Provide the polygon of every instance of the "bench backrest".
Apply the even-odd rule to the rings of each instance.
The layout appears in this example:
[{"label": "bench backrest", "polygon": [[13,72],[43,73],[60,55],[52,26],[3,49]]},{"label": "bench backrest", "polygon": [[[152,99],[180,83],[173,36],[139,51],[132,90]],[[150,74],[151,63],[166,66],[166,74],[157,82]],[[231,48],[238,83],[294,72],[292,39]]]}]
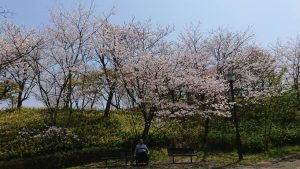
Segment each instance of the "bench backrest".
[{"label": "bench backrest", "polygon": [[168,148],[168,153],[169,155],[176,154],[195,154],[195,151],[191,148]]}]

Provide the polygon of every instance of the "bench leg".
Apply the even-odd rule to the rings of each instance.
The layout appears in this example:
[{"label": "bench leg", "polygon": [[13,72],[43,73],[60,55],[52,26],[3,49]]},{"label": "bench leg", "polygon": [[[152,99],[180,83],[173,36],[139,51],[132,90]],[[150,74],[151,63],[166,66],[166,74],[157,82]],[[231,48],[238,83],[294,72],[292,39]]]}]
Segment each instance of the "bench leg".
[{"label": "bench leg", "polygon": [[174,155],[173,158],[173,163],[175,163],[174,159]]},{"label": "bench leg", "polygon": [[127,158],[125,158],[125,164],[127,167]]},{"label": "bench leg", "polygon": [[105,161],[105,165],[107,168],[107,158]]},{"label": "bench leg", "polygon": [[191,157],[191,164],[192,162],[192,155]]}]

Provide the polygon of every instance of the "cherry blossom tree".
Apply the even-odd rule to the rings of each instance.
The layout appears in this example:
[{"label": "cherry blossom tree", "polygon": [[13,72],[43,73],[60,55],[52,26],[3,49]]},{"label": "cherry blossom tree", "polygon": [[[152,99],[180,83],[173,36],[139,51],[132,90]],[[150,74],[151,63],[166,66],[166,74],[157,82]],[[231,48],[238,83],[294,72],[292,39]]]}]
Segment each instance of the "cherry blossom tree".
[{"label": "cherry blossom tree", "polygon": [[[275,60],[270,55],[266,54],[261,50],[257,50],[252,40],[253,35],[247,30],[243,32],[231,32],[225,29],[218,29],[215,31],[213,31],[206,43],[207,47],[206,48],[207,52],[210,56],[210,65],[215,66],[217,74],[221,75],[225,75],[232,72],[236,75],[236,79],[233,91],[239,96],[245,98],[257,97],[266,92],[268,92],[268,85],[264,82],[265,77],[269,76],[272,71],[274,71]],[[236,132],[236,142],[240,161],[243,159],[241,143],[241,140],[239,132],[239,120],[238,116],[235,111],[236,107],[235,103],[233,103],[233,120]]]},{"label": "cherry blossom tree", "polygon": [[21,27],[11,23],[4,23],[1,28],[1,38],[0,43],[1,47],[0,56],[0,70],[1,70],[7,65],[12,63],[29,54],[38,45],[39,45],[40,41],[36,40],[35,39],[35,42],[33,38],[37,31],[33,30],[29,30],[23,27]]},{"label": "cherry blossom tree", "polygon": [[2,79],[8,79],[12,80],[17,87],[16,91],[17,99],[17,107],[20,108],[24,100],[28,99],[30,93],[35,85],[34,81],[35,77],[30,68],[27,62],[28,58],[33,54],[36,49],[40,47],[43,43],[42,39],[38,35],[38,34],[35,30],[31,30],[24,28],[26,27],[21,27],[11,23],[6,23],[2,25],[2,46],[0,50],[1,54],[2,61],[1,63],[3,67],[1,69],[4,73]]},{"label": "cherry blossom tree", "polygon": [[71,115],[74,101],[72,95],[77,86],[72,83],[79,78],[82,71],[86,70],[87,63],[90,57],[91,45],[91,38],[95,32],[96,22],[93,21],[94,19],[93,13],[91,9],[85,9],[80,4],[77,7],[69,11],[58,9],[51,12],[51,25],[46,28],[44,33],[47,44],[40,56],[33,59],[34,63],[32,64],[37,75],[37,82],[39,89],[39,93],[38,98],[42,100],[47,107],[53,110],[52,119],[53,123],[55,123],[56,115],[55,110],[63,108],[69,109],[69,118]]},{"label": "cherry blossom tree", "polygon": [[166,96],[168,91],[165,82],[167,77],[168,69],[168,61],[163,57],[157,58],[153,55],[145,54],[146,55],[139,56],[139,60],[132,60],[126,64],[122,66],[120,70],[120,74],[122,74],[122,81],[125,88],[129,96],[137,107],[139,111],[143,114],[145,124],[142,138],[147,139],[152,119],[159,113],[159,110],[162,110],[165,103],[164,97]]},{"label": "cherry blossom tree", "polygon": [[297,99],[299,99],[300,95],[299,91],[300,71],[300,37],[299,34],[296,38],[288,40],[288,41],[284,43],[279,41],[273,48],[275,54],[279,59],[281,68],[287,68],[286,81],[285,83],[290,84],[294,90],[295,90],[297,95]]},{"label": "cherry blossom tree", "polygon": [[109,23],[109,18],[107,18],[113,14],[113,13],[107,15],[105,19],[98,18],[98,21],[100,24],[93,38],[94,59],[99,66],[100,70],[103,75],[103,80],[105,83],[103,90],[103,99],[105,100],[104,117],[108,117],[110,112],[111,106],[114,106],[113,100],[118,98],[117,94],[116,89],[118,79],[117,75],[119,67],[124,57],[128,55],[128,51],[127,47],[128,47],[126,39],[128,36],[128,31],[126,27],[119,26]]},{"label": "cherry blossom tree", "polygon": [[[176,118],[197,115],[201,115],[205,117],[213,114],[218,115],[228,115],[228,107],[227,100],[224,93],[227,89],[223,78],[219,78],[217,74],[210,69],[204,69],[206,63],[199,57],[201,54],[199,49],[199,56],[195,52],[190,50],[184,54],[177,52],[184,48],[176,47],[181,49],[176,51],[169,42],[161,40],[156,42],[157,44],[151,46],[151,49],[145,48],[145,42],[140,43],[143,48],[138,48],[133,51],[134,55],[129,55],[125,62],[127,64],[122,64],[120,70],[121,82],[135,106],[139,108],[143,115],[145,124],[143,132],[143,138],[147,138],[151,123],[154,117],[165,118]],[[137,46],[140,41],[135,40]]]},{"label": "cherry blossom tree", "polygon": [[182,61],[180,61],[182,67],[184,65],[182,73],[187,82],[190,83],[184,85],[186,89],[187,97],[187,102],[192,105],[197,109],[196,114],[200,114],[204,119],[204,135],[202,144],[205,154],[203,157],[204,160],[207,152],[207,140],[209,129],[209,122],[210,118],[218,116],[219,117],[226,117],[230,116],[229,110],[228,99],[225,94],[228,90],[228,86],[222,74],[217,74],[216,70],[217,66],[210,63],[211,59],[207,47],[207,37],[201,32],[200,27],[200,23],[195,24],[190,24],[183,33],[180,34],[179,43],[177,49]]},{"label": "cherry blossom tree", "polygon": [[32,72],[29,66],[26,62],[18,61],[11,65],[6,66],[5,74],[6,78],[12,79],[11,80],[15,83],[14,84],[18,86],[17,90],[16,88],[17,100],[17,108],[20,108],[22,105],[23,101],[24,101],[29,98],[29,96],[35,84],[34,79],[35,81],[35,76]]},{"label": "cherry blossom tree", "polygon": [[128,29],[130,31],[125,38],[125,41],[127,45],[127,55],[123,58],[123,62],[119,67],[119,80],[122,88],[126,91],[134,106],[143,114],[144,120],[144,128],[142,138],[147,139],[152,120],[163,108],[166,98],[167,91],[166,81],[168,81],[169,67],[170,60],[168,48],[169,44],[163,40],[170,32],[170,27],[153,29],[153,27],[150,21],[143,22],[145,23],[137,22],[133,22],[128,25]]}]

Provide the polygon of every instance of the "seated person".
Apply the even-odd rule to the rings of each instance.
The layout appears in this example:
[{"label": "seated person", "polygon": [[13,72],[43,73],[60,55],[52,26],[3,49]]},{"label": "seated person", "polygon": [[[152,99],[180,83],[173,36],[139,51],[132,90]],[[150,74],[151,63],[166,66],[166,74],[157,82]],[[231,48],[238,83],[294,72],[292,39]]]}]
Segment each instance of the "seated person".
[{"label": "seated person", "polygon": [[149,153],[150,153],[148,148],[147,147],[143,142],[143,139],[140,139],[139,143],[136,145],[135,150],[136,163],[138,164],[139,163],[143,163],[148,164],[148,157]]}]

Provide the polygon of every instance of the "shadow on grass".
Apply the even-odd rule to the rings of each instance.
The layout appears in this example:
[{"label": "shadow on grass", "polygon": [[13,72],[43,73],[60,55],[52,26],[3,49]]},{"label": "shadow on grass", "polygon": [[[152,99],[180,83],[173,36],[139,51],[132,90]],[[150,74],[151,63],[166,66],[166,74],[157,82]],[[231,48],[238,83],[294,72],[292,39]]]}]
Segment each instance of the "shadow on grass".
[{"label": "shadow on grass", "polygon": [[272,161],[273,164],[286,161],[291,161],[300,160],[300,154],[292,154],[294,155],[290,155],[280,158],[276,159]]},{"label": "shadow on grass", "polygon": [[237,161],[227,164],[215,167],[212,167],[212,169],[223,169],[230,168],[234,166],[235,166],[241,162],[242,161],[238,160]]},{"label": "shadow on grass", "polygon": [[[252,165],[250,166],[257,168],[255,167],[261,168],[268,167],[272,167],[272,165],[283,162],[292,162],[296,160],[300,160],[300,154],[290,154],[292,155],[282,156],[279,158],[274,159],[270,161],[261,162],[257,164]],[[236,161],[234,162],[220,166],[214,167],[211,168],[215,169],[222,169],[238,167],[242,167],[244,165],[239,165],[241,161]]]}]

